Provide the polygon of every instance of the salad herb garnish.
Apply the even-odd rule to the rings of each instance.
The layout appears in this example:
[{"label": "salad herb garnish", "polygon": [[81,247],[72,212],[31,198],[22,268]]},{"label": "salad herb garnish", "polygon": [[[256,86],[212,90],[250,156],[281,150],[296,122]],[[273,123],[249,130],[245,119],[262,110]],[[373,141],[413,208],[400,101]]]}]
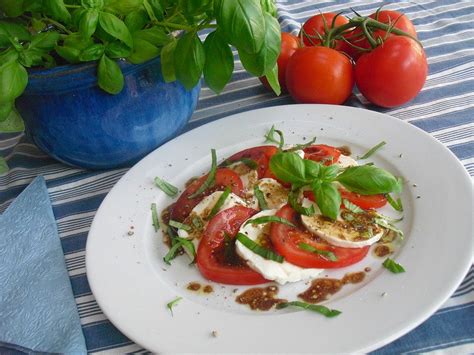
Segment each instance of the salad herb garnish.
[{"label": "salad herb garnish", "polygon": [[[375,223],[384,228],[391,230],[396,233],[402,238],[404,237],[404,235],[403,231],[402,231],[396,227],[388,220],[382,216],[378,214],[378,217],[374,218],[374,223]],[[396,221],[398,220],[393,220]]]},{"label": "salad herb garnish", "polygon": [[[269,130],[265,136],[266,140],[266,141],[271,142],[277,144],[281,151],[284,145],[284,136],[282,131],[275,129],[274,125],[273,124],[270,130]],[[277,134],[279,139],[275,138],[275,134]]]},{"label": "salad herb garnish", "polygon": [[176,195],[178,192],[178,188],[169,183],[162,179],[158,177],[155,177],[154,181],[156,186],[159,188],[169,196],[172,197],[176,196]]},{"label": "salad herb garnish", "polygon": [[354,204],[348,200],[347,199],[343,199],[343,203],[346,209],[347,209],[353,213],[359,214],[357,213],[362,213],[365,211],[358,206]]},{"label": "salad herb garnish", "polygon": [[386,142],[384,140],[373,147],[362,156],[361,157],[357,157],[358,160],[362,160],[367,159],[371,156],[377,151],[385,145],[386,145]]},{"label": "salad herb garnish", "polygon": [[256,198],[257,198],[258,204],[261,210],[269,209],[268,208],[268,206],[264,197],[263,193],[260,189],[258,185],[256,185],[254,189],[254,193]]},{"label": "salad herb garnish", "polygon": [[338,260],[336,256],[333,252],[329,251],[323,250],[318,249],[308,244],[304,243],[299,243],[298,246],[298,248],[303,250],[311,252],[316,254],[321,255],[325,257],[329,260],[332,261],[336,261]]},{"label": "salad herb garnish", "polygon": [[336,316],[342,313],[341,311],[333,309],[329,309],[329,308],[321,305],[309,304],[304,302],[298,301],[294,301],[290,302],[282,303],[277,304],[276,308],[279,309],[287,308],[289,306],[299,307],[308,310],[319,313],[329,318],[335,317]]},{"label": "salad herb garnish", "polygon": [[276,216],[263,216],[256,218],[247,220],[244,225],[250,224],[254,225],[263,224],[271,222],[284,224],[289,226],[296,227],[295,225],[286,219]]},{"label": "salad herb garnish", "polygon": [[302,215],[309,216],[313,216],[316,212],[316,211],[313,204],[312,204],[308,207],[304,207],[298,202],[297,197],[299,194],[299,190],[294,190],[296,191],[291,191],[288,195],[288,201],[292,208],[298,213]]},{"label": "salad herb garnish", "polygon": [[189,231],[193,228],[192,227],[186,224],[178,222],[179,221],[170,220],[169,223],[170,226],[187,231]]},{"label": "salad herb garnish", "polygon": [[315,143],[317,138],[315,137],[313,137],[313,139],[304,144],[297,144],[295,145],[291,148],[285,150],[285,152],[293,152],[298,150],[302,150],[314,144]]},{"label": "salad herb garnish", "polygon": [[393,273],[401,273],[405,272],[405,269],[401,265],[397,263],[393,260],[389,258],[387,258],[383,263],[382,265],[387,269]]},{"label": "salad herb garnish", "polygon": [[172,302],[167,303],[167,307],[170,311],[172,316],[173,316],[173,307],[176,306],[179,301],[182,300],[182,297],[178,297],[171,301]]},{"label": "salad herb garnish", "polygon": [[396,202],[391,195],[387,193],[385,196],[388,202],[395,210],[399,212],[403,212],[403,206],[400,198],[397,198]]},{"label": "salad herb garnish", "polygon": [[240,233],[238,233],[236,239],[240,242],[246,247],[256,254],[268,260],[271,260],[279,263],[283,263],[284,259],[282,256],[276,253],[269,249],[263,247],[258,244],[249,238],[244,234]]},{"label": "salad herb garnish", "polygon": [[219,198],[216,203],[207,217],[208,221],[218,213],[220,209],[223,205],[225,201],[228,197],[231,191],[231,187],[229,186],[227,186],[224,191]]},{"label": "salad herb garnish", "polygon": [[198,230],[202,230],[203,226],[203,222],[201,218],[198,216],[194,216],[192,219],[192,223],[195,229],[196,228]]},{"label": "salad herb garnish", "polygon": [[258,164],[255,160],[248,158],[243,157],[238,159],[230,161],[229,160],[225,160],[224,162],[219,165],[223,167],[229,166],[235,163],[240,162],[241,162],[251,169],[256,169],[258,168]]},{"label": "salad herb garnish", "polygon": [[215,149],[211,149],[211,158],[212,160],[211,165],[211,169],[206,179],[200,187],[192,194],[188,196],[188,199],[191,199],[197,197],[209,188],[213,186],[215,182],[215,178],[217,169],[217,160],[216,151]]},{"label": "salad herb garnish", "polygon": [[163,259],[166,264],[171,265],[170,261],[174,259],[178,255],[178,251],[182,248],[189,256],[192,260],[191,263],[195,263],[196,253],[194,245],[190,240],[176,236],[172,240],[172,245],[168,252]]},{"label": "salad herb garnish", "polygon": [[158,217],[157,208],[156,203],[152,203],[151,205],[152,219],[152,223],[155,230],[156,233],[159,230],[160,226],[159,220]]}]

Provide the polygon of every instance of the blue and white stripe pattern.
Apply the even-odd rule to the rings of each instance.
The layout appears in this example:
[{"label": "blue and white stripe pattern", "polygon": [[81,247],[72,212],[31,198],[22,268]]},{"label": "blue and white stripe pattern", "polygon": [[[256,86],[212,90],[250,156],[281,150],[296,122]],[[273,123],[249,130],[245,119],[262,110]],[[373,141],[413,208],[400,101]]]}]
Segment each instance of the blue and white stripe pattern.
[{"label": "blue and white stripe pattern", "polygon": [[[362,1],[279,1],[279,19],[283,30],[297,32],[301,23],[317,12],[345,12],[348,16],[350,7],[365,16],[373,12],[380,6],[386,4],[385,8],[403,11],[414,22],[420,39],[425,47],[429,64],[429,76],[422,92],[411,102],[401,107],[392,109],[381,109],[371,105],[359,94],[353,95],[347,104],[383,112],[413,124],[428,132],[450,149],[462,162],[470,174],[474,176],[474,6],[473,0],[459,1],[425,0],[404,1]],[[18,145],[15,136],[2,136],[0,140],[0,155],[6,156],[11,169],[8,173],[0,177],[0,214],[36,175],[43,175],[47,181],[67,265],[89,351],[130,352],[139,353],[147,352],[126,338],[108,321],[99,308],[88,286],[85,269],[85,247],[88,231],[96,210],[107,193],[127,169],[96,172],[90,172],[65,166],[47,157],[23,137]],[[428,352],[458,353],[474,353],[474,269],[472,268],[463,283],[447,302],[430,318],[416,329],[375,353]],[[246,74],[236,54],[235,72],[232,81],[221,95],[217,96],[204,86],[201,93],[201,99],[187,130],[228,115],[257,108],[292,103],[288,96],[276,97],[264,89],[258,80]]]}]

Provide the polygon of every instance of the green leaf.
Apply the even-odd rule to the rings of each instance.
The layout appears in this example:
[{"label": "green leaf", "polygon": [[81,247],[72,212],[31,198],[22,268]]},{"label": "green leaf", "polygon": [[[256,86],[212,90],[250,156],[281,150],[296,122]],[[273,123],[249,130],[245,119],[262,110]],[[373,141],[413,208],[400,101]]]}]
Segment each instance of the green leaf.
[{"label": "green leaf", "polygon": [[270,14],[271,16],[276,17],[277,15],[277,8],[275,3],[274,0],[260,0],[260,3],[263,10],[264,11]]},{"label": "green leaf", "polygon": [[160,53],[160,49],[159,49],[148,41],[137,38],[134,38],[134,47],[131,55],[127,57],[128,61],[134,64],[138,64],[143,63],[153,58],[157,57]]},{"label": "green leaf", "polygon": [[292,152],[290,153],[277,153],[272,156],[270,160],[270,168],[273,173],[282,181],[294,184],[303,184],[307,183],[305,171],[305,164],[302,158],[297,154]]},{"label": "green leaf", "polygon": [[80,20],[79,25],[79,30],[82,35],[87,38],[92,36],[96,30],[99,20],[99,11],[95,9],[87,9],[83,14]]},{"label": "green leaf", "polygon": [[181,229],[185,231],[189,231],[193,228],[192,227],[186,224],[184,224],[180,222],[172,220],[170,220],[169,223],[169,225],[178,229]]},{"label": "green leaf", "polygon": [[292,190],[288,195],[288,201],[291,207],[298,213],[302,215],[309,216],[313,216],[316,212],[313,204],[312,204],[308,207],[303,207],[303,205],[298,201],[299,189],[295,189],[297,190]]},{"label": "green leaf", "polygon": [[268,13],[264,13],[265,27],[265,32],[264,43],[260,50],[255,53],[247,50],[244,48],[237,46],[239,54],[242,64],[247,71],[256,76],[261,76],[268,73],[273,70],[277,62],[277,60],[281,50],[281,30],[278,21]]},{"label": "green leaf", "polygon": [[305,170],[305,174],[307,178],[319,178],[321,170],[325,167],[321,164],[312,160],[306,159],[304,159]]},{"label": "green leaf", "polygon": [[334,317],[342,313],[341,312],[341,311],[333,309],[329,309],[328,307],[320,305],[310,304],[304,302],[298,301],[293,301],[291,302],[281,303],[276,306],[277,309],[281,309],[285,308],[289,306],[299,307],[308,310],[324,315],[324,316],[329,318]]},{"label": "green leaf", "polygon": [[395,201],[391,195],[389,194],[384,195],[391,206],[393,208],[397,211],[399,212],[403,212],[403,207],[401,199],[399,198]]},{"label": "green leaf", "polygon": [[13,48],[10,48],[0,53],[0,68],[8,64],[9,63],[17,60],[19,56],[18,52]]},{"label": "green leaf", "polygon": [[105,48],[103,44],[94,44],[89,47],[83,50],[79,56],[79,60],[82,61],[94,61],[99,59],[104,53]]},{"label": "green leaf", "polygon": [[236,239],[246,247],[256,254],[260,256],[265,259],[274,261],[280,263],[284,263],[284,258],[280,255],[271,250],[261,246],[244,234],[238,232]]},{"label": "green leaf", "polygon": [[123,15],[129,14],[130,12],[138,10],[142,5],[143,4],[143,0],[106,0],[105,6],[106,10]]},{"label": "green leaf", "polygon": [[127,45],[122,42],[118,40],[115,40],[107,44],[105,51],[106,55],[110,58],[115,58],[113,59],[121,58],[125,58],[131,55],[132,51]]},{"label": "green leaf", "polygon": [[330,165],[328,166],[321,164],[320,165],[320,174],[319,178],[325,181],[331,181],[335,179],[340,170],[340,169],[339,165],[335,164]]},{"label": "green leaf", "polygon": [[13,109],[5,120],[0,120],[0,132],[3,133],[10,133],[23,132],[25,129],[24,123],[21,117],[15,109]]},{"label": "green leaf", "polygon": [[[275,129],[274,125],[272,125],[271,129],[266,133],[264,137],[266,138],[265,142],[271,142],[277,144],[279,148],[281,151],[284,145],[284,135],[282,131],[280,130]],[[278,139],[276,138],[275,137],[275,133],[278,137]]]},{"label": "green leaf", "polygon": [[363,209],[349,201],[350,200],[344,199],[343,198],[343,203],[345,208],[350,211],[357,214],[359,213],[363,213],[364,211]]},{"label": "green leaf", "polygon": [[71,16],[66,7],[63,0],[43,0],[43,5],[45,12],[51,16],[54,19],[64,23],[69,23],[71,19]]},{"label": "green leaf", "polygon": [[306,243],[301,242],[298,244],[298,248],[302,250],[308,251],[315,254],[325,256],[328,260],[332,261],[336,261],[338,260],[335,254],[331,251],[318,249]]},{"label": "green leaf", "polygon": [[340,194],[338,190],[333,183],[327,182],[321,182],[320,184],[316,184],[313,189],[313,194],[314,192],[316,198],[316,202],[323,215],[332,219],[336,221],[337,215],[338,216],[341,203],[341,198]]},{"label": "green leaf", "polygon": [[14,100],[12,100],[8,101],[0,102],[0,122],[7,120],[14,108]]},{"label": "green leaf", "polygon": [[389,258],[387,258],[383,263],[382,265],[387,269],[393,273],[401,273],[405,272],[405,269],[401,265],[397,263],[393,260]]},{"label": "green leaf", "polygon": [[139,39],[144,40],[156,46],[163,46],[171,41],[172,39],[163,29],[157,26],[155,26],[150,28],[138,31],[133,34],[133,39]]},{"label": "green leaf", "polygon": [[205,60],[205,53],[203,45],[196,33],[192,32],[184,35],[178,40],[175,51],[180,54],[174,56],[174,62],[177,79],[184,85],[186,89],[190,90],[197,85],[201,77]]},{"label": "green leaf", "polygon": [[170,183],[158,177],[155,177],[154,181],[155,185],[169,196],[172,197],[176,196],[176,195],[178,192],[178,188],[173,185]]},{"label": "green leaf", "polygon": [[127,15],[126,16],[124,22],[127,27],[131,33],[132,33],[141,29],[148,23],[149,19],[149,18],[145,9],[144,8],[140,8],[136,10],[131,12]]},{"label": "green leaf", "polygon": [[94,44],[93,38],[86,38],[82,37],[79,33],[75,33],[67,36],[64,40],[62,46],[56,46],[55,49],[58,54],[69,62],[72,63],[76,63],[80,62],[79,57],[82,51]]},{"label": "green leaf", "polygon": [[350,167],[337,176],[336,180],[349,190],[360,194],[367,195],[396,192],[401,192],[401,186],[396,178],[390,173],[383,169],[367,165],[360,166]]},{"label": "green leaf", "polygon": [[268,209],[268,206],[263,193],[260,189],[258,185],[256,185],[254,189],[254,194],[257,199],[259,207],[262,210]]},{"label": "green leaf", "polygon": [[114,15],[110,13],[100,12],[99,19],[99,24],[102,29],[107,33],[113,37],[118,39],[125,43],[125,44],[131,48],[133,47],[133,41],[130,33],[124,22]]},{"label": "green leaf", "polygon": [[231,187],[229,186],[227,186],[224,191],[219,198],[213,207],[206,219],[210,220],[213,217],[217,214],[225,202],[231,192]]},{"label": "green leaf", "polygon": [[11,101],[21,95],[26,87],[28,80],[28,75],[26,69],[16,61],[12,61],[6,64],[5,64],[0,67],[0,102]]},{"label": "green leaf", "polygon": [[17,17],[23,14],[24,12],[24,1],[22,0],[0,0],[0,12],[4,12],[7,17]]},{"label": "green leaf", "polygon": [[206,179],[202,184],[195,192],[188,196],[188,199],[192,199],[198,196],[208,189],[208,188],[213,186],[215,183],[215,178],[217,170],[217,160],[216,151],[215,149],[211,149],[211,168],[209,173]]},{"label": "green leaf", "polygon": [[0,48],[10,47],[11,45],[10,39],[16,38],[20,41],[31,41],[31,35],[27,29],[23,26],[19,24],[12,22],[4,21],[0,21]]},{"label": "green leaf", "polygon": [[276,62],[274,66],[270,71],[269,71],[265,73],[265,76],[269,84],[276,95],[280,95],[281,93],[281,89],[280,84],[278,78],[278,66]]},{"label": "green leaf", "polygon": [[101,58],[98,65],[98,84],[100,88],[107,92],[111,94],[116,94],[120,92],[123,88],[124,84],[124,78],[120,68],[118,64],[114,61],[109,58],[104,54]]},{"label": "green leaf", "polygon": [[43,32],[33,36],[32,40],[29,46],[27,47],[30,49],[34,48],[36,49],[40,49],[45,51],[49,51],[53,49],[56,45],[60,37],[59,33],[52,31],[50,32]]},{"label": "green leaf", "polygon": [[264,216],[251,219],[248,219],[244,224],[244,226],[248,224],[256,225],[260,224],[273,223],[279,223],[287,225],[293,227],[297,228],[296,227],[293,223],[284,218],[272,215],[268,216]]},{"label": "green leaf", "polygon": [[203,73],[204,71],[204,78],[209,87],[216,93],[220,93],[225,86],[229,81],[232,75],[234,68],[234,58],[231,49],[223,37],[219,33],[219,31],[214,31],[208,35],[204,43],[205,57],[206,58]]},{"label": "green leaf", "polygon": [[386,142],[384,140],[373,147],[362,156],[356,158],[362,160],[367,159],[371,156],[378,150],[385,145],[386,145]]},{"label": "green leaf", "polygon": [[173,316],[173,313],[172,308],[177,305],[177,304],[182,298],[183,297],[178,297],[172,301],[168,303],[167,302],[167,307],[170,311]]},{"label": "green leaf", "polygon": [[176,79],[174,60],[174,54],[176,49],[177,41],[173,40],[166,45],[162,48],[160,58],[161,56],[161,68],[164,81],[167,83],[175,81]]},{"label": "green leaf", "polygon": [[163,20],[164,16],[164,13],[163,8],[160,2],[160,0],[143,0],[143,5],[147,12],[149,17],[152,21],[158,21]]},{"label": "green leaf", "polygon": [[264,15],[259,0],[215,0],[215,10],[217,25],[224,32],[224,36],[228,39],[230,43],[239,49],[250,54],[259,52],[265,41],[265,35],[266,29]]},{"label": "green leaf", "polygon": [[160,228],[159,218],[158,215],[156,203],[152,203],[151,205],[152,219],[152,224],[154,228],[155,232],[157,232]]},{"label": "green leaf", "polygon": [[95,9],[102,9],[104,5],[104,0],[81,0],[81,3],[82,7],[86,8]]},{"label": "green leaf", "polygon": [[213,0],[180,0],[178,1],[179,7],[184,10],[183,11],[185,15],[190,16],[199,15],[205,12],[211,8],[213,4]]},{"label": "green leaf", "polygon": [[57,54],[63,58],[70,63],[78,63],[80,62],[79,57],[81,53],[81,50],[72,47],[62,46],[56,46],[55,50],[56,50]]},{"label": "green leaf", "polygon": [[9,168],[7,163],[5,159],[1,156],[0,157],[0,175],[4,174],[9,171]]}]

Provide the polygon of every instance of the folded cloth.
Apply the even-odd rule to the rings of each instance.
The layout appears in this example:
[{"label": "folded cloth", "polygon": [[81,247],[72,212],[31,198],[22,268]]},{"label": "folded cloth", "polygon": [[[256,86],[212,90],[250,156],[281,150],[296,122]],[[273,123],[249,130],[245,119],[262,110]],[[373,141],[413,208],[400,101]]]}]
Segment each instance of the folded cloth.
[{"label": "folded cloth", "polygon": [[86,346],[64,259],[61,245],[45,182],[42,177],[38,177],[26,188],[0,217],[0,343],[12,344],[38,352],[63,353],[87,353]]}]

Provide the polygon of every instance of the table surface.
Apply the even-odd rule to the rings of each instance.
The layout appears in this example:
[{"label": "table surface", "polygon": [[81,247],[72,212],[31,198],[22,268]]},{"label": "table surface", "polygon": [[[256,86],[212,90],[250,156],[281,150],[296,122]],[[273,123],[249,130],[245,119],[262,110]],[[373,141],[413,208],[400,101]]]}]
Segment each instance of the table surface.
[{"label": "table surface", "polygon": [[[388,114],[410,123],[428,132],[451,150],[461,161],[469,173],[474,175],[474,1],[444,1],[418,0],[389,2],[385,9],[401,10],[413,21],[427,54],[429,66],[429,74],[423,90],[412,102],[394,109],[382,109],[369,104],[358,92],[347,101],[346,105],[366,108]],[[18,137],[2,135],[0,139],[0,155],[6,157],[11,170],[0,178],[0,213],[4,211],[13,199],[39,174],[45,177],[52,202],[68,270],[84,333],[89,351],[134,352],[145,352],[142,348],[129,340],[112,325],[100,310],[88,285],[85,267],[85,248],[88,231],[97,209],[109,190],[128,169],[120,169],[96,172],[72,168],[57,162],[44,154],[23,136],[17,145]],[[383,353],[438,351],[453,353],[474,353],[474,271],[472,267],[463,283],[447,302],[428,320],[411,332],[376,352]],[[189,130],[206,123],[236,113],[263,107],[294,103],[292,99],[285,95],[278,97],[265,90],[257,79],[246,74],[241,65],[240,61],[236,60],[232,81],[221,95],[217,96],[203,84],[198,106],[185,130]],[[349,7],[364,15],[368,15],[387,2],[375,1],[278,1],[278,13],[283,32],[297,32],[301,23],[318,12],[340,12],[349,15]]]}]

